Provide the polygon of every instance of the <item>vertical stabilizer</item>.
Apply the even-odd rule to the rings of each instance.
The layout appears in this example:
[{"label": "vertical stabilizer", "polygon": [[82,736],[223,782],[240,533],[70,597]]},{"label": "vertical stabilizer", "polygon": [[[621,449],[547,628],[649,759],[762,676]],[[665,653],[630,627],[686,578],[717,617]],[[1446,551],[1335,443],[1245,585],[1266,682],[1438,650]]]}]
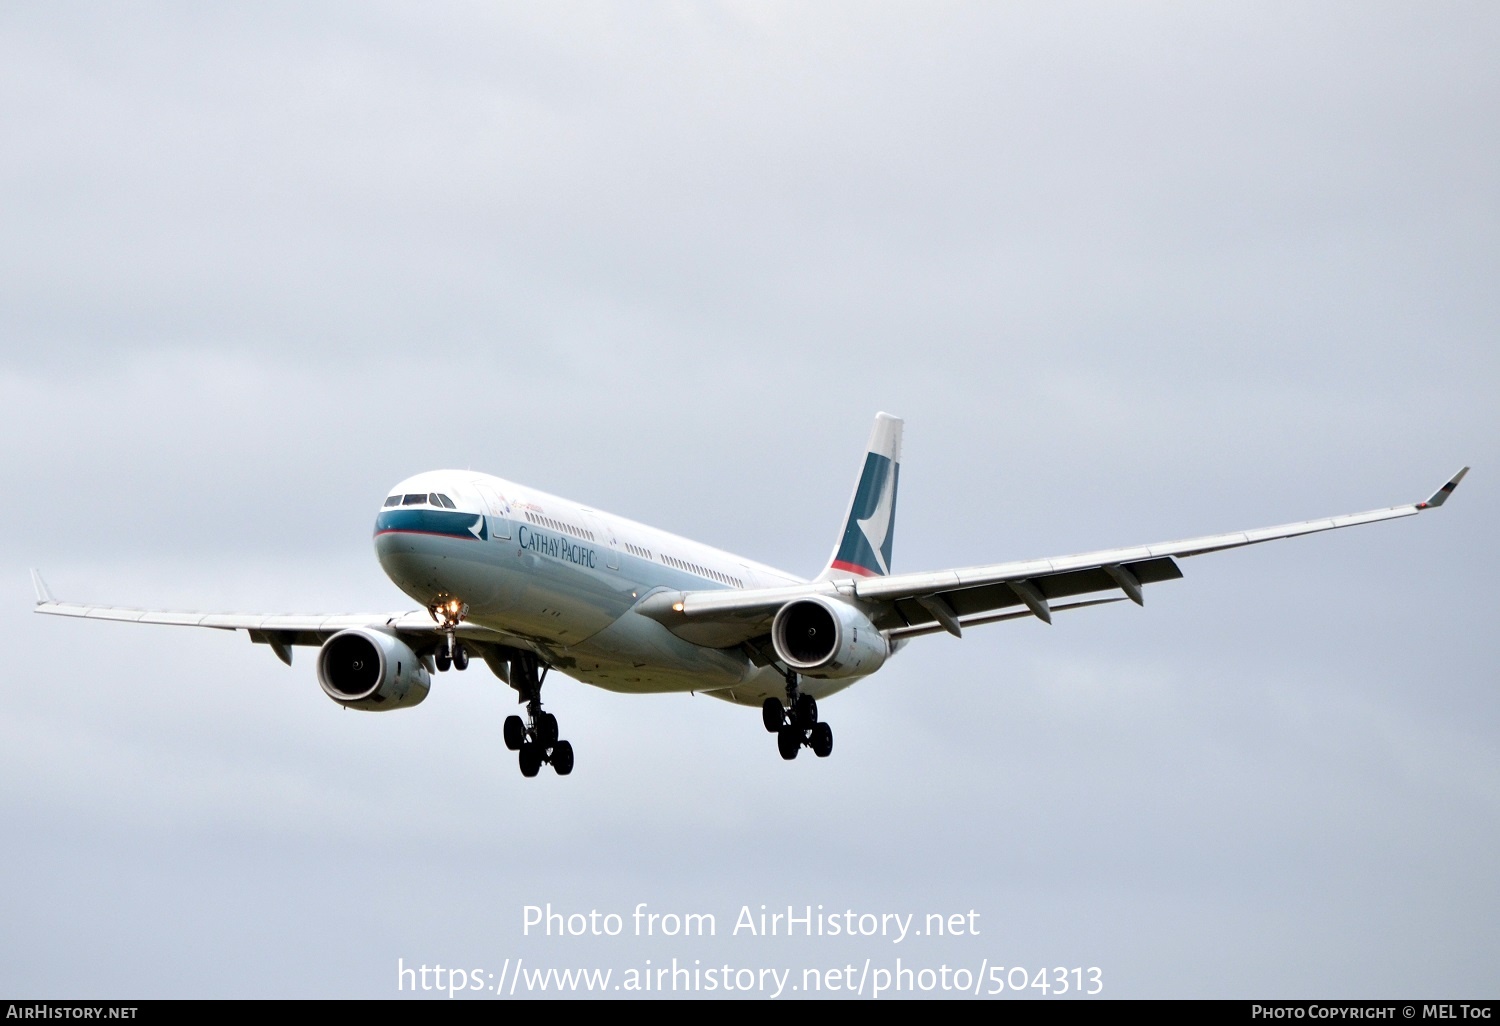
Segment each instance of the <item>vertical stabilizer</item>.
[{"label": "vertical stabilizer", "polygon": [[837,545],[827,567],[817,579],[857,576],[884,576],[890,574],[903,421],[885,413],[877,413],[868,449]]}]

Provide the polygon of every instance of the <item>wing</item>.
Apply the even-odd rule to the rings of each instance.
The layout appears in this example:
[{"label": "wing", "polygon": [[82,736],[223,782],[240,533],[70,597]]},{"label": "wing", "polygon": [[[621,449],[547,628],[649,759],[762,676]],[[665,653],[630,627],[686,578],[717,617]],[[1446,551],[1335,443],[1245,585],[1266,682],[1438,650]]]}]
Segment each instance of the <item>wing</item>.
[{"label": "wing", "polygon": [[[50,615],[151,624],[200,627],[247,632],[254,643],[268,644],[282,661],[290,665],[292,646],[319,646],[341,630],[357,627],[376,628],[395,632],[418,655],[427,656],[443,639],[429,615],[419,610],[385,613],[355,614],[275,614],[150,610],[57,602],[36,569],[31,572],[36,595],[35,612]],[[458,627],[458,637],[467,642],[525,647],[525,641],[466,622]]]},{"label": "wing", "polygon": [[[857,602],[890,639],[897,639],[946,631],[959,637],[964,627],[1032,615],[1050,623],[1053,612],[1127,599],[1143,605],[1143,586],[1182,577],[1176,559],[1269,541],[1405,517],[1442,505],[1468,472],[1465,466],[1426,501],[1354,514],[1251,530],[1053,558],[995,564],[954,570],[865,578],[851,577],[780,588],[742,591],[660,592],[648,596],[636,608],[687,640],[723,648],[766,636],[777,611],[788,602],[818,594]],[[1080,600],[1077,596],[1114,591],[1115,597]]]}]

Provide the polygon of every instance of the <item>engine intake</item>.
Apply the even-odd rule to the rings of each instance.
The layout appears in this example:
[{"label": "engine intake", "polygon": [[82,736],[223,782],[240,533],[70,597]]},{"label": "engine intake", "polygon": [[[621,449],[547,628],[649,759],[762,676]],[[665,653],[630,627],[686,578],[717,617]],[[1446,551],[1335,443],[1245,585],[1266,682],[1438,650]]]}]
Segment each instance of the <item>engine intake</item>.
[{"label": "engine intake", "polygon": [[323,644],[317,659],[317,675],[322,689],[332,699],[345,707],[369,711],[384,711],[416,705],[426,698],[430,687],[430,678],[426,669],[412,650],[395,635],[374,629],[353,628],[338,633]]},{"label": "engine intake", "polygon": [[868,675],[881,667],[890,654],[890,644],[884,636],[858,608],[841,601],[815,597],[788,603],[779,610],[772,624],[772,642],[778,657],[790,667],[808,676],[823,678],[836,678]]}]

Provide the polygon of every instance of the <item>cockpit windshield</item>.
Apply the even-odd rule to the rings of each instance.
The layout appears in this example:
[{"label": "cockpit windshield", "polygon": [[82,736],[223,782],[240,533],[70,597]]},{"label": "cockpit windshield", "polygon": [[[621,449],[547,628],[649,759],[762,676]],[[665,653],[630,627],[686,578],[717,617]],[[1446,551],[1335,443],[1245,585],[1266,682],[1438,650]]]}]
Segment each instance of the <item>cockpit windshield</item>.
[{"label": "cockpit windshield", "polygon": [[456,509],[456,505],[452,499],[445,494],[439,493],[408,493],[391,495],[383,502],[383,507],[428,505],[439,508]]}]

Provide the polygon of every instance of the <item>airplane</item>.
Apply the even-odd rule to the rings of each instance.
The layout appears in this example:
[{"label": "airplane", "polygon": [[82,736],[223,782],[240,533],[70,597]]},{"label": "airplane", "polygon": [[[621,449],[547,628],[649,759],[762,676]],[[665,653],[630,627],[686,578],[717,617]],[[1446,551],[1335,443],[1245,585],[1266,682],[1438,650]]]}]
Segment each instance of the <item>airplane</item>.
[{"label": "airplane", "polygon": [[414,706],[426,699],[436,673],[465,669],[476,655],[516,694],[526,713],[505,718],[502,735],[525,777],[535,777],[544,763],[565,776],[575,767],[572,743],[560,737],[557,718],[542,707],[541,691],[550,669],[603,689],[631,693],[694,692],[761,709],[764,729],[776,735],[781,758],[792,761],[805,746],[823,758],[833,751],[832,727],[819,715],[818,702],[873,673],[912,638],[1032,616],[1050,624],[1054,613],[1122,601],[1143,605],[1143,587],[1183,576],[1176,560],[1262,542],[1414,515],[1443,505],[1470,468],[1464,467],[1425,501],[1355,514],[1171,542],[930,572],[891,572],[903,420],[878,413],[839,536],[823,571],[811,580],[535,489],[473,471],[439,470],[410,476],[391,489],[377,513],[373,544],[383,571],[423,609],[380,614],[253,614],[126,609],[58,602],[36,570],[32,571],[38,614],[243,631],[290,666],[295,646],[317,646],[316,675],[325,695],[346,708],[381,712]]}]

